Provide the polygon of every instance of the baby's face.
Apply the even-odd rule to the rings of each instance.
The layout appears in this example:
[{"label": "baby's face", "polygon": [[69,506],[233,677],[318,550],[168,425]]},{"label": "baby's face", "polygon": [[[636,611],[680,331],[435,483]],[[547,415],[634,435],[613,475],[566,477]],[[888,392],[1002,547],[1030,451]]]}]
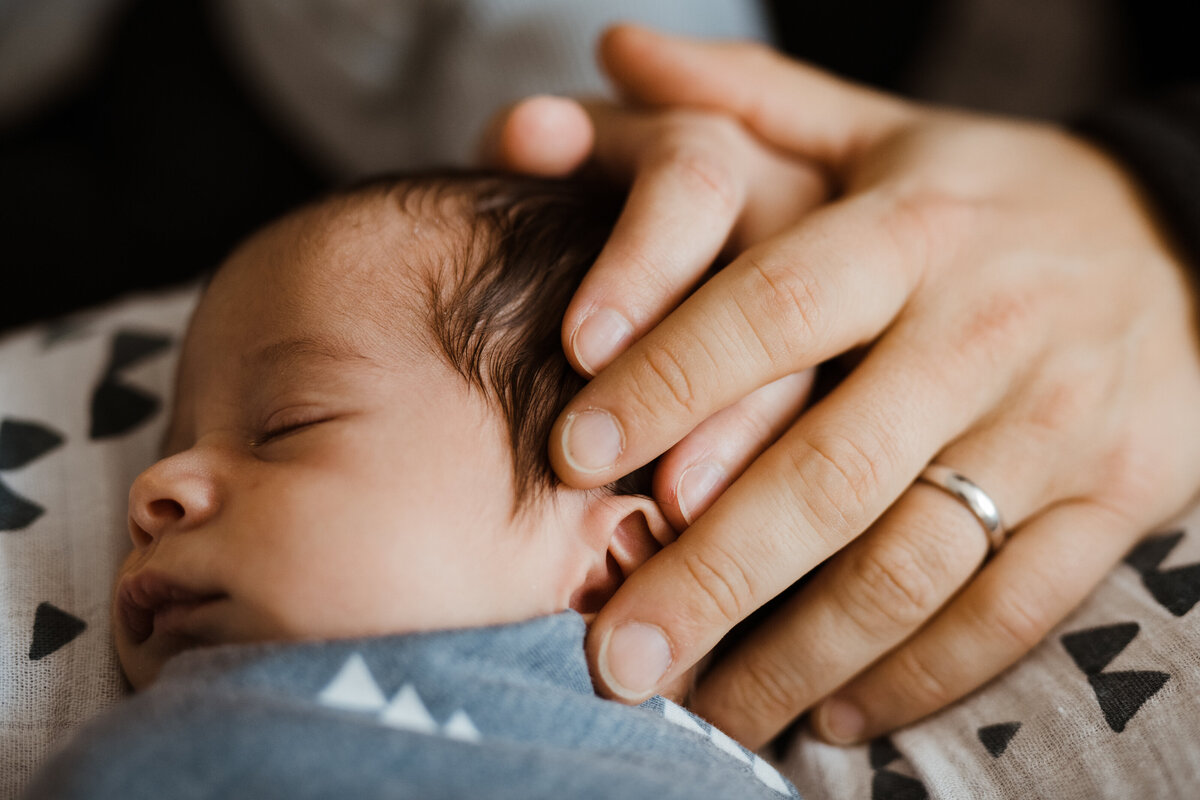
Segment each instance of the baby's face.
[{"label": "baby's face", "polygon": [[336,215],[308,211],[275,225],[243,246],[217,275],[196,312],[184,346],[175,412],[164,459],[139,476],[130,493],[130,526],[135,548],[120,570],[114,613],[118,650],[130,681],[138,687],[151,681],[167,658],[191,646],[279,639],[354,637],[517,620],[565,608],[570,589],[565,550],[555,532],[553,499],[514,519],[511,457],[501,420],[433,351],[415,303],[421,260],[404,257],[432,246],[410,219],[383,201],[343,210]]}]

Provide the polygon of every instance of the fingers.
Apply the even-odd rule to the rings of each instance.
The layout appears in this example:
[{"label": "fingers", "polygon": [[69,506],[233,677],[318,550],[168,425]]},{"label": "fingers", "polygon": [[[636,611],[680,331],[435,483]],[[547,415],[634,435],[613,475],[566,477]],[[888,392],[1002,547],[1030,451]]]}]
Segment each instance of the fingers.
[{"label": "fingers", "polygon": [[553,96],[535,96],[523,100],[496,113],[486,127],[480,145],[481,160],[487,164],[530,174],[552,177],[564,176],[578,169],[590,156],[594,145],[594,131],[587,111],[575,100]]},{"label": "fingers", "polygon": [[593,163],[607,176],[632,183],[626,204],[609,240],[563,315],[564,350],[579,371],[593,376],[673,310],[705,274],[736,231],[739,248],[789,226],[827,197],[826,178],[813,166],[781,156],[759,146],[740,127],[725,117],[684,111],[646,115],[600,104],[587,106],[597,133]]},{"label": "fingers", "polygon": [[823,401],[808,411],[733,484],[680,538],[633,574],[601,611],[589,634],[589,651],[601,691],[626,701],[638,701],[706,653],[731,627],[853,539],[892,504],[939,449],[977,419],[981,409],[992,407],[1012,373],[996,365],[979,374],[963,369],[954,359],[918,360],[905,352],[911,345],[897,332],[882,338],[859,367]]},{"label": "fingers", "polygon": [[807,370],[777,379],[707,419],[660,459],[655,475],[655,497],[676,530],[683,530],[705,511],[722,491],[745,470],[755,458],[781,435],[799,414],[809,396],[815,371]]},{"label": "fingers", "polygon": [[776,234],[827,198],[827,177],[816,167],[765,149],[727,117],[688,111],[637,113],[600,102],[582,103],[556,97],[534,97],[497,114],[484,137],[485,159],[502,167],[548,176],[567,175],[589,160],[601,173],[617,181],[632,183],[626,206],[611,236],[563,317],[564,349],[577,371],[593,375],[666,316],[705,274],[733,234],[737,248]]},{"label": "fingers", "polygon": [[1000,673],[1040,642],[1060,620],[1076,607],[1124,554],[1140,529],[1139,523],[1090,501],[1078,501],[1053,507],[1030,522],[1005,545],[956,599],[916,636],[814,711],[813,726],[827,740],[839,743],[862,741],[920,718],[965,695]]},{"label": "fingers", "polygon": [[632,25],[619,25],[607,31],[600,45],[600,60],[613,82],[629,99],[648,104],[693,106],[733,114],[770,143],[837,168],[846,164],[857,152],[885,137],[913,115],[910,105],[900,100],[841,80],[819,70],[788,59],[760,44],[704,41],[660,34]]},{"label": "fingers", "polygon": [[551,430],[550,459],[558,475],[568,484],[582,489],[603,485],[635,469],[671,447],[706,418],[773,380],[802,370],[875,337],[899,311],[916,279],[911,256],[896,238],[882,231],[886,210],[870,193],[817,210],[796,228],[758,248],[751,249],[701,287],[668,318],[631,347],[570,402]]},{"label": "fingers", "polygon": [[[812,581],[710,671],[692,699],[695,711],[751,747],[764,743],[810,707],[913,634],[968,581],[986,555],[988,539],[979,521],[960,501],[936,487],[915,482],[870,529],[827,563]],[[1050,491],[1070,492],[1077,487],[1053,480],[1058,458],[1041,451],[1039,439],[1030,435],[1027,426],[1009,419],[944,450],[934,461],[953,467],[984,488],[1003,513],[1009,528],[1019,526],[1029,515],[1061,496]],[[1029,465],[1018,471],[1002,466],[1016,463]]]},{"label": "fingers", "polygon": [[714,126],[681,125],[665,135],[652,136],[655,131],[635,126],[624,129],[627,134],[643,133],[647,138],[640,141],[601,139],[603,150],[597,149],[602,163],[633,163],[635,175],[626,204],[609,240],[581,285],[564,316],[564,349],[578,370],[592,376],[600,371],[630,343],[650,329],[686,296],[722,249],[746,201],[747,171],[733,144],[735,131]]},{"label": "fingers", "polygon": [[[759,178],[763,168],[756,162],[747,137],[726,119],[692,113],[648,117],[601,103],[585,105],[558,98],[543,97],[526,100],[496,117],[484,139],[489,158],[502,166],[545,175],[566,175],[591,157],[604,175],[632,184],[626,204],[610,238],[564,314],[563,349],[577,371],[593,376],[681,301],[718,256],[745,206],[748,181]],[[823,183],[804,171],[804,200],[811,205],[824,198]],[[774,202],[769,206],[768,219],[776,207],[800,213],[793,204]],[[800,170],[784,166],[784,176]]]}]

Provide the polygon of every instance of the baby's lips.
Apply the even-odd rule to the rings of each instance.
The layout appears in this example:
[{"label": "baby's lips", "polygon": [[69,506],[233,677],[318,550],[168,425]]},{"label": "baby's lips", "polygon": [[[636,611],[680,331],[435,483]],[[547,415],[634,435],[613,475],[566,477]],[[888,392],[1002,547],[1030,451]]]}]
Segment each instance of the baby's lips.
[{"label": "baby's lips", "polygon": [[129,599],[124,584],[118,596],[118,616],[123,626],[134,644],[140,644],[149,638],[153,631],[153,622],[154,612],[138,606]]},{"label": "baby's lips", "polygon": [[224,593],[204,592],[190,589],[162,574],[152,571],[144,570],[132,575],[128,575],[121,581],[117,594],[118,616],[135,645],[142,643],[153,634],[156,616],[173,607],[184,606],[197,606],[224,597]]}]

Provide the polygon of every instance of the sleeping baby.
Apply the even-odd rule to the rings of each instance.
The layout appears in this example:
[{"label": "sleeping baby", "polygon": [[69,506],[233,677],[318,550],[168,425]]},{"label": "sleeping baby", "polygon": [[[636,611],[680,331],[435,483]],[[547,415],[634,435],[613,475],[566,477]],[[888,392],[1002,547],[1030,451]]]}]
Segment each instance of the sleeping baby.
[{"label": "sleeping baby", "polygon": [[585,621],[631,572],[675,536],[651,498],[645,469],[602,490],[575,490],[556,482],[544,452],[551,422],[582,383],[562,354],[558,331],[567,303],[610,232],[622,198],[598,186],[484,174],[439,174],[375,180],[297,211],[250,238],[219,269],[195,310],[182,351],[164,458],[137,477],[129,497],[130,554],[118,574],[113,613],[117,651],[136,696],[87,726],[33,781],[30,797],[163,797],[662,798],[795,796],[795,790],[761,759],[663,697],[631,708],[594,697],[584,654]]}]

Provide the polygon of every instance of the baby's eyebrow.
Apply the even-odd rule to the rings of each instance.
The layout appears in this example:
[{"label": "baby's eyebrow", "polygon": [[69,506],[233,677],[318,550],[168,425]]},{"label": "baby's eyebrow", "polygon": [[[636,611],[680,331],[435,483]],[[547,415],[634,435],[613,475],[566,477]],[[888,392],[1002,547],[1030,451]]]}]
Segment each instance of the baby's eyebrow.
[{"label": "baby's eyebrow", "polygon": [[266,345],[242,360],[252,368],[285,365],[313,357],[340,363],[371,362],[372,359],[346,339],[336,336],[326,335],[322,336],[302,336],[289,338]]}]

